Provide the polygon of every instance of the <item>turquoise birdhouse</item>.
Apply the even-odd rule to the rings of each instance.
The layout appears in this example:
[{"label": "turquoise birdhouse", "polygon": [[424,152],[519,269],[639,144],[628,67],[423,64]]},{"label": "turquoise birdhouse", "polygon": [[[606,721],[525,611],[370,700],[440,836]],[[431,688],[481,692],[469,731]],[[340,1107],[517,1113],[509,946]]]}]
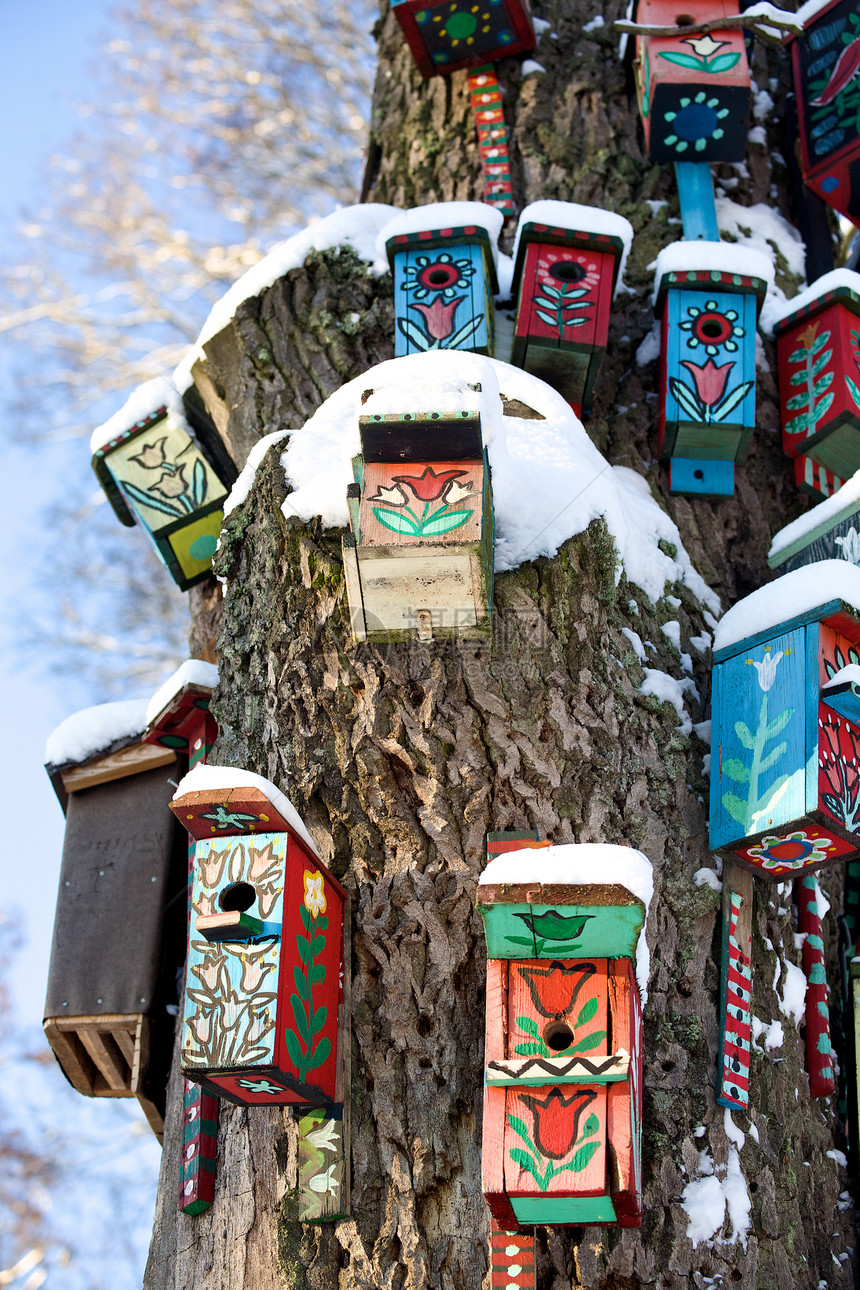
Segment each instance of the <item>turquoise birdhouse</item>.
[{"label": "turquoise birdhouse", "polygon": [[[408,212],[410,229],[395,231],[384,242],[394,278],[395,314],[395,357],[441,349],[458,349],[494,355],[494,295],[498,290],[494,257],[495,242],[503,220],[498,211],[477,203],[452,203],[426,207],[426,227],[414,232],[415,216],[424,215],[425,211]],[[481,221],[444,226],[445,216],[461,217],[466,207],[473,206]],[[491,241],[490,228],[496,231]]]},{"label": "turquoise birdhouse", "polygon": [[774,271],[769,261],[759,253],[725,244],[697,241],[666,247],[657,260],[655,311],[661,319],[660,399],[658,427],[658,446],[661,459],[670,462],[670,492],[715,496],[733,495],[735,462],[742,462],[755,425],[755,341],[757,316]]},{"label": "turquoise birdhouse", "polygon": [[[860,848],[860,781],[857,769],[860,752],[860,707],[854,689],[860,669],[860,569],[843,561],[827,560],[789,573],[740,602],[720,621],[715,642],[712,705],[710,847],[762,875],[777,881],[855,856]],[[797,614],[785,617],[785,606],[796,605]]]}]

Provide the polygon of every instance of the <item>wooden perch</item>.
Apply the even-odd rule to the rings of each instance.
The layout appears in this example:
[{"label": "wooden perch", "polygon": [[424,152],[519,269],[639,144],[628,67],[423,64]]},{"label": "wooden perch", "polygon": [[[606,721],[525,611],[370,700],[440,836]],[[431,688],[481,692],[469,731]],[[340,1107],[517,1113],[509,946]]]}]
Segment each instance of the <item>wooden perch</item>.
[{"label": "wooden perch", "polygon": [[745,13],[730,17],[721,17],[701,23],[666,26],[641,24],[625,19],[616,20],[613,24],[614,29],[625,34],[670,37],[683,37],[731,28],[741,28],[750,29],[765,42],[774,45],[781,45],[785,37],[773,35],[774,30],[790,35],[799,35],[803,28],[794,15],[782,10],[773,10],[769,13],[763,12],[764,6],[756,6]]}]

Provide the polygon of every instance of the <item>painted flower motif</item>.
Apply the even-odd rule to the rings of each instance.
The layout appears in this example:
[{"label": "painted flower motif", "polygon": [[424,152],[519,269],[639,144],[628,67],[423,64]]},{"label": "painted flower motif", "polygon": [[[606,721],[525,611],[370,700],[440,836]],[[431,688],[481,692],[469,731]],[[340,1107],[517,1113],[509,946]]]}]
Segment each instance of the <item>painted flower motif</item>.
[{"label": "painted flower motif", "polygon": [[724,393],[729,374],[734,366],[734,361],[718,366],[709,358],[702,368],[689,361],[682,360],[680,364],[689,370],[693,378],[698,397],[706,407],[712,407],[720,402]]},{"label": "painted flower motif", "polygon": [[463,470],[451,470],[436,472],[428,464],[420,477],[410,476],[399,476],[393,477],[394,482],[407,485],[419,500],[426,502],[434,501],[440,498],[450,482],[458,477],[468,473]]},{"label": "painted flower motif", "polygon": [[665,136],[664,143],[682,155],[692,145],[695,152],[703,152],[710,141],[722,139],[725,132],[720,123],[729,115],[729,109],[720,107],[719,97],[709,97],[705,91],[700,91],[693,98],[681,97],[677,111],[672,110],[664,114],[664,119],[672,128],[672,132]]},{"label": "painted flower motif", "polygon": [[156,469],[165,463],[166,451],[164,446],[168,436],[164,436],[153,444],[145,444],[141,452],[129,459],[147,470]]},{"label": "painted flower motif", "polygon": [[318,1128],[308,1134],[306,1140],[318,1149],[323,1151],[327,1150],[336,1151],[338,1143],[338,1136],[336,1124],[333,1119],[324,1119]]},{"label": "painted flower motif", "polygon": [[771,870],[793,870],[824,861],[828,858],[829,839],[817,836],[809,837],[803,829],[787,835],[765,836],[760,843],[748,849],[746,853],[749,857],[759,861],[763,868]]},{"label": "painted flower motif", "polygon": [[575,1091],[567,1098],[560,1087],[554,1087],[545,1098],[541,1099],[536,1096],[524,1093],[520,1094],[520,1102],[526,1106],[532,1118],[533,1138],[538,1149],[545,1158],[559,1161],[568,1155],[578,1137],[580,1120],[583,1113],[597,1097],[597,1092],[589,1089]]},{"label": "painted flower motif", "polygon": [[745,336],[745,329],[737,325],[739,316],[736,310],[721,310],[716,301],[707,300],[703,309],[697,306],[689,306],[687,311],[688,318],[680,323],[680,329],[691,333],[687,341],[687,346],[693,350],[701,344],[709,357],[715,357],[721,347],[730,352],[735,352],[739,349],[735,339]]},{"label": "painted flower motif", "polygon": [[202,884],[206,887],[211,889],[219,884],[227,858],[227,850],[212,846],[207,855],[197,861],[199,867]]},{"label": "painted flower motif", "polygon": [[538,285],[547,284],[557,286],[572,283],[591,291],[599,285],[600,277],[597,263],[586,252],[559,248],[554,248],[538,258],[537,281]]},{"label": "painted flower motif", "polygon": [[749,659],[745,661],[756,668],[760,689],[766,693],[773,687],[778,664],[784,655],[784,651],[779,651],[775,654],[771,654],[768,646],[764,658],[760,661]]},{"label": "painted flower motif", "polygon": [[189,1018],[189,1025],[198,1043],[205,1047],[210,1039],[211,1031],[211,1017],[198,1014]]},{"label": "painted flower motif", "polygon": [[421,312],[424,317],[428,334],[433,340],[440,341],[446,339],[452,334],[454,326],[454,315],[458,307],[465,297],[457,297],[446,304],[440,295],[429,305],[417,303],[408,306]]},{"label": "painted flower motif", "polygon": [[180,466],[172,470],[165,470],[159,480],[149,487],[147,491],[160,494],[169,498],[177,498],[186,494],[188,487],[183,475],[184,466]]},{"label": "painted flower motif", "polygon": [[324,888],[323,873],[305,870],[303,874],[304,893],[304,905],[314,919],[326,911],[327,903]]},{"label": "painted flower motif", "polygon": [[840,553],[843,559],[855,564],[860,564],[860,536],[853,525],[845,535],[836,536],[834,540],[841,549]]},{"label": "painted flower motif", "polygon": [[337,1183],[336,1172],[339,1166],[339,1162],[335,1161],[328,1169],[316,1175],[308,1181],[308,1188],[318,1194],[335,1194],[337,1187]]},{"label": "painted flower motif", "polygon": [[390,488],[380,485],[376,495],[368,500],[371,502],[379,502],[384,504],[397,506],[405,504],[407,500],[406,496],[399,487]]},{"label": "painted flower motif", "polygon": [[263,848],[249,846],[250,865],[246,880],[252,884],[258,883],[268,875],[273,867],[278,867],[280,863],[280,857],[274,852],[274,843],[269,843]]},{"label": "painted flower motif", "polygon": [[445,496],[446,505],[455,505],[474,495],[475,491],[471,486],[471,482],[467,480],[465,484],[461,484],[459,480],[453,480],[450,485]]},{"label": "painted flower motif", "polygon": [[458,292],[469,288],[471,278],[475,272],[475,267],[467,258],[455,260],[449,252],[441,252],[434,258],[422,255],[416,256],[416,264],[406,266],[401,290],[414,293],[416,300],[422,300],[434,295],[440,295],[445,299],[452,299]]},{"label": "painted flower motif", "polygon": [[[241,982],[242,991],[250,993],[256,992],[266,976],[276,965],[273,960],[266,961],[264,955],[258,955],[253,957],[243,956],[243,968]],[[264,948],[268,950],[268,945]]]},{"label": "painted flower motif", "polygon": [[685,37],[682,42],[691,46],[695,53],[701,57],[708,58],[729,42],[725,41],[715,41],[711,35],[707,34],[690,37]]},{"label": "painted flower motif", "polygon": [[255,1093],[277,1095],[283,1092],[282,1087],[273,1083],[267,1079],[263,1078],[241,1078],[236,1081],[238,1086]]}]

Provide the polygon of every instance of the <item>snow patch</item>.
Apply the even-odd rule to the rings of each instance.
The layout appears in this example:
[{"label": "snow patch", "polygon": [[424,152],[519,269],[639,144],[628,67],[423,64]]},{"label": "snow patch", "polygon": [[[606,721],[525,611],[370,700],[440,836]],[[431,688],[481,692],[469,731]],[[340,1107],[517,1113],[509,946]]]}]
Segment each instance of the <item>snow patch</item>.
[{"label": "snow patch", "polygon": [[218,667],[202,660],[190,659],[184,662],[162,685],[152,696],[146,708],[146,725],[149,726],[171,702],[178,693],[187,685],[194,684],[214,689],[218,681]]},{"label": "snow patch", "polygon": [[45,751],[46,764],[53,766],[60,766],[70,763],[82,763],[120,739],[132,739],[142,735],[146,725],[147,699],[131,699],[92,706],[72,714],[57,726],[47,739]]},{"label": "snow patch", "polygon": [[527,59],[522,63],[521,70],[523,78],[535,74],[545,74],[546,70],[540,63],[532,59]]},{"label": "snow patch", "polygon": [[714,649],[719,651],[820,607],[832,600],[844,600],[860,613],[860,568],[845,561],[830,559],[816,562],[790,572],[750,594],[726,612],[715,630]]},{"label": "snow patch", "polygon": [[279,430],[266,435],[253,446],[243,468],[224,503],[223,512],[225,519],[232,511],[245,502],[253,484],[257,469],[266,455],[270,446],[283,440],[290,432],[286,430]]},{"label": "snow patch", "polygon": [[395,236],[467,226],[477,226],[487,231],[494,263],[498,256],[497,244],[505,218],[498,209],[485,203],[472,201],[431,203],[403,211],[396,211],[379,231],[376,240],[376,253],[379,260],[387,259],[386,243]]},{"label": "snow patch", "polygon": [[757,1044],[760,1038],[764,1037],[764,1049],[770,1051],[782,1047],[784,1042],[784,1032],[782,1022],[775,1020],[769,1022],[764,1022],[754,1015],[751,1018],[753,1041]]},{"label": "snow patch", "polygon": [[146,419],[165,405],[167,409],[167,424],[171,429],[178,426],[191,433],[186,419],[182,397],[175,384],[164,377],[157,377],[138,386],[130,395],[122,407],[105,422],[95,428],[91,435],[90,450],[93,454],[117,437],[133,427],[137,422]]},{"label": "snow patch", "polygon": [[705,867],[698,870],[693,874],[693,883],[697,888],[706,885],[719,894],[722,890],[722,882],[714,870]]},{"label": "snow patch", "polygon": [[796,1028],[804,1018],[807,984],[807,979],[801,968],[787,960],[783,960],[783,965],[785,976],[783,984],[782,996],[777,995],[780,1010],[786,1018],[793,1018]]},{"label": "snow patch", "polygon": [[654,695],[663,702],[669,702],[675,709],[681,723],[677,729],[683,735],[687,736],[693,731],[693,723],[684,706],[684,693],[692,693],[695,698],[700,698],[694,682],[689,678],[677,679],[658,669],[645,668],[645,678],[639,692],[645,695]]},{"label": "snow patch", "polygon": [[621,632],[627,637],[631,644],[638,659],[643,663],[646,659],[646,651],[639,635],[631,629],[627,628],[621,628]]},{"label": "snow patch", "polygon": [[192,792],[239,788],[255,788],[264,793],[271,803],[305,843],[314,855],[321,859],[315,843],[308,832],[297,811],[285,794],[266,778],[245,770],[206,763],[197,766],[179,781],[173,800]]},{"label": "snow patch", "polygon": [[661,324],[659,320],[653,323],[651,330],[644,338],[637,349],[635,359],[637,366],[642,367],[659,358],[661,350]]},{"label": "snow patch", "polygon": [[773,305],[768,315],[768,324],[771,329],[777,324],[808,305],[810,305],[827,293],[843,287],[849,289],[856,295],[860,297],[860,273],[844,268],[840,268],[827,273],[818,279],[810,286],[780,306]]}]

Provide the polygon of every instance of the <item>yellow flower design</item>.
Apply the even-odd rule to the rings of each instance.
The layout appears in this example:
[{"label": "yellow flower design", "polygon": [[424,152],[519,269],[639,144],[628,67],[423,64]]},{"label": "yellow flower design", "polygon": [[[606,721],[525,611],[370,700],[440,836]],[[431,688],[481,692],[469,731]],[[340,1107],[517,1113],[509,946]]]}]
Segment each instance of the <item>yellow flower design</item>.
[{"label": "yellow flower design", "polygon": [[324,881],[322,873],[305,870],[303,875],[304,891],[304,904],[314,919],[326,911],[327,905],[324,889]]}]

